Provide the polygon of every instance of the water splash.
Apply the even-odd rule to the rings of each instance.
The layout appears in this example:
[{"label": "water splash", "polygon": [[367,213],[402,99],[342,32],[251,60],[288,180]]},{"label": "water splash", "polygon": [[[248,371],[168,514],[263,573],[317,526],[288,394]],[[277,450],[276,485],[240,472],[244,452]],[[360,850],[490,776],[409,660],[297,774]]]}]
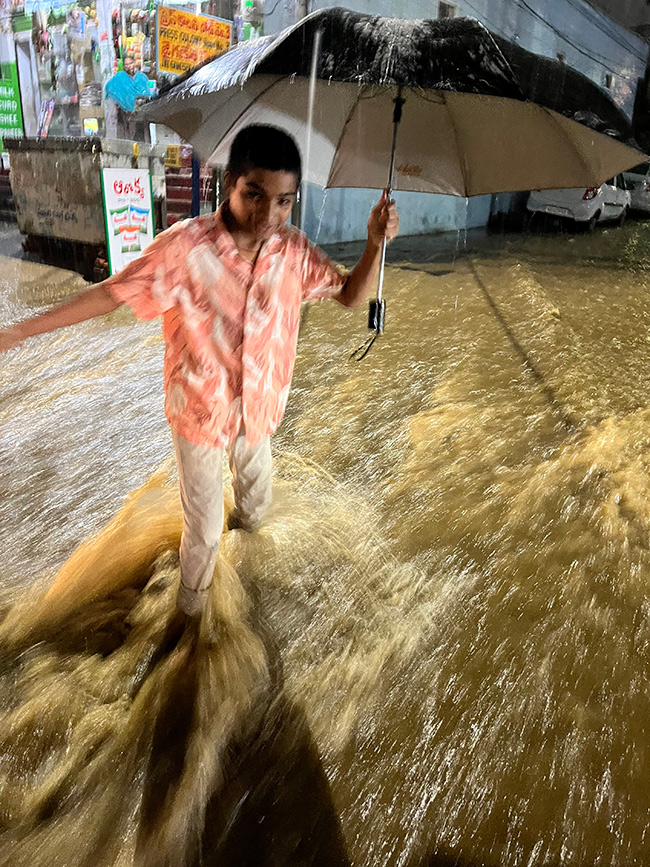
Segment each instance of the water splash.
[{"label": "water splash", "polygon": [[[138,523],[137,496],[127,504],[102,555],[102,533],[68,564],[44,605],[41,585],[13,604],[3,593],[0,665],[0,855],[10,867],[55,862],[61,852],[107,867],[132,867],[154,851],[182,864],[200,838],[207,863],[260,865],[270,850],[278,863],[295,863],[295,846],[307,846],[368,867],[389,863],[596,864],[618,867],[649,861],[647,697],[650,621],[646,576],[650,567],[650,439],[649,268],[630,253],[648,249],[647,225],[638,223],[592,236],[485,237],[485,251],[450,267],[455,239],[442,252],[436,237],[408,243],[408,261],[387,270],[392,322],[371,369],[341,364],[342,351],[359,325],[333,305],[315,305],[301,345],[288,413],[275,438],[276,506],[259,535],[225,534],[211,613],[197,635],[174,633],[172,617],[179,512],[172,479]],[[155,466],[170,443],[155,432],[165,424],[159,405],[161,351],[157,327],[115,316],[30,345],[0,366],[0,477],[4,518],[3,573],[26,584],[43,571],[43,555],[96,527],[151,459],[142,428],[154,439]],[[505,326],[577,424],[568,431],[516,352]],[[9,313],[44,303],[48,292],[37,276],[7,301]],[[108,386],[110,399],[97,406],[91,398]],[[311,747],[292,745],[297,731]],[[493,297],[489,306],[477,275]]]},{"label": "water splash", "polygon": [[[201,848],[205,858],[222,856],[233,844],[233,827],[241,822],[242,798],[253,801],[286,770],[271,766],[268,780],[248,760],[277,737],[277,727],[292,707],[302,708],[304,736],[315,741],[331,767],[350,746],[386,663],[411,656],[424,623],[416,612],[408,635],[395,628],[394,601],[413,577],[413,592],[420,584],[414,571],[400,569],[377,537],[362,540],[352,516],[369,507],[352,496],[342,509],[341,489],[312,463],[287,453],[276,462],[279,474],[273,512],[257,537],[234,530],[225,537],[207,610],[199,624],[175,623],[173,601],[179,579],[177,554],[181,510],[176,486],[161,472],[135,493],[113,521],[75,553],[46,593],[35,587],[7,611],[0,627],[1,730],[0,801],[5,834],[0,835],[0,861],[20,867],[52,865],[63,845],[67,867],[81,867],[92,855],[98,865],[135,864],[145,867],[193,864]],[[333,846],[344,865],[344,845],[326,786],[315,795],[321,819],[329,809],[329,827],[316,835],[323,854]],[[342,602],[354,572],[353,620],[365,627],[352,638],[349,615],[333,631],[322,606],[337,597]],[[273,834],[293,836],[302,807],[278,821]],[[312,772],[301,763],[294,788],[324,774],[314,753]],[[252,777],[242,795],[241,762]],[[247,822],[238,832],[250,839],[251,829]],[[206,840],[217,850],[210,857]],[[225,497],[232,508],[231,487]]]}]

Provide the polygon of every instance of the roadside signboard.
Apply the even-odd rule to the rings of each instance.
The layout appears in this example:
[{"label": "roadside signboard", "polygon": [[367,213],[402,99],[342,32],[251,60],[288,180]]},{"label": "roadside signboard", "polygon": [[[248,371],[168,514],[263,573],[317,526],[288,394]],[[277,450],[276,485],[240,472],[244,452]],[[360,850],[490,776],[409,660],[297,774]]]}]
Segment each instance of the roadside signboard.
[{"label": "roadside signboard", "polygon": [[198,15],[181,9],[159,5],[157,12],[157,45],[158,55],[157,69],[159,73],[168,73],[180,75],[199,64],[218,55],[230,47],[232,39],[232,22],[206,15]]},{"label": "roadside signboard", "polygon": [[110,273],[115,274],[144,251],[154,238],[153,213],[153,200],[150,173],[148,169],[104,168],[102,172],[102,180],[107,244]]},{"label": "roadside signboard", "polygon": [[20,137],[24,134],[22,113],[16,63],[2,62],[0,66],[0,141],[5,137]]}]

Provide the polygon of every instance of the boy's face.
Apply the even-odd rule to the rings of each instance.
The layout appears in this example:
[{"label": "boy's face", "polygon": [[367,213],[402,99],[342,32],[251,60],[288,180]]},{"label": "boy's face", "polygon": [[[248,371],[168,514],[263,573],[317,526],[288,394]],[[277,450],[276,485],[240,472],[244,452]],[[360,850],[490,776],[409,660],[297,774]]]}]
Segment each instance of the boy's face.
[{"label": "boy's face", "polygon": [[238,230],[256,241],[263,242],[272,236],[289,218],[297,193],[297,180],[295,175],[291,172],[262,169],[253,169],[238,177],[234,183],[230,182],[229,209]]}]

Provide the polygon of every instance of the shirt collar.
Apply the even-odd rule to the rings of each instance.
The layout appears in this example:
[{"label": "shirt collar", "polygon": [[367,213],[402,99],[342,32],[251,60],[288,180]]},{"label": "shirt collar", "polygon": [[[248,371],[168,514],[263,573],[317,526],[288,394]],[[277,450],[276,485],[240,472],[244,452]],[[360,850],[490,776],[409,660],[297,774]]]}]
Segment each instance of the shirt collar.
[{"label": "shirt collar", "polygon": [[[225,203],[214,213],[213,224],[213,238],[218,256],[231,257],[238,255],[237,247],[225,223],[222,213],[226,203]],[[279,231],[275,233],[263,243],[258,259],[278,252],[284,248],[286,237],[286,230],[283,226]]]},{"label": "shirt collar", "polygon": [[233,238],[227,228],[222,213],[223,205],[214,213],[213,224],[213,232],[212,232],[217,254],[224,257],[233,256],[237,254],[237,248]]}]

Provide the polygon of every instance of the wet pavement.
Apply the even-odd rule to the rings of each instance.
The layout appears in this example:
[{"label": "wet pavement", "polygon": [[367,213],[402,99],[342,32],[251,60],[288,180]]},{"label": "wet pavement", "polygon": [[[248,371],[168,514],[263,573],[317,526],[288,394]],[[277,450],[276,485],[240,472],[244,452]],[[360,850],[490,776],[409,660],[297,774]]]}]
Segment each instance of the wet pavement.
[{"label": "wet pavement", "polygon": [[[365,310],[348,312],[331,303],[311,306],[301,336],[294,383],[285,420],[274,438],[274,507],[258,534],[226,533],[202,635],[169,642],[168,627],[177,577],[178,496],[170,466],[171,444],[162,410],[160,325],[135,322],[125,311],[32,341],[3,359],[0,372],[0,549],[5,619],[0,622],[0,819],[0,858],[10,851],[12,867],[49,867],[64,844],[69,867],[135,864],[144,850],[166,863],[212,863],[401,865],[603,865],[625,867],[650,861],[648,829],[650,617],[650,224],[633,220],[623,227],[583,234],[495,235],[480,232],[402,239],[391,247],[386,282],[388,329],[362,364],[348,355],[366,337]],[[83,282],[75,275],[8,258],[1,260],[3,322],[39,310]],[[54,594],[42,596],[57,569],[68,560]],[[353,245],[331,251],[342,261],[357,254]]]}]

